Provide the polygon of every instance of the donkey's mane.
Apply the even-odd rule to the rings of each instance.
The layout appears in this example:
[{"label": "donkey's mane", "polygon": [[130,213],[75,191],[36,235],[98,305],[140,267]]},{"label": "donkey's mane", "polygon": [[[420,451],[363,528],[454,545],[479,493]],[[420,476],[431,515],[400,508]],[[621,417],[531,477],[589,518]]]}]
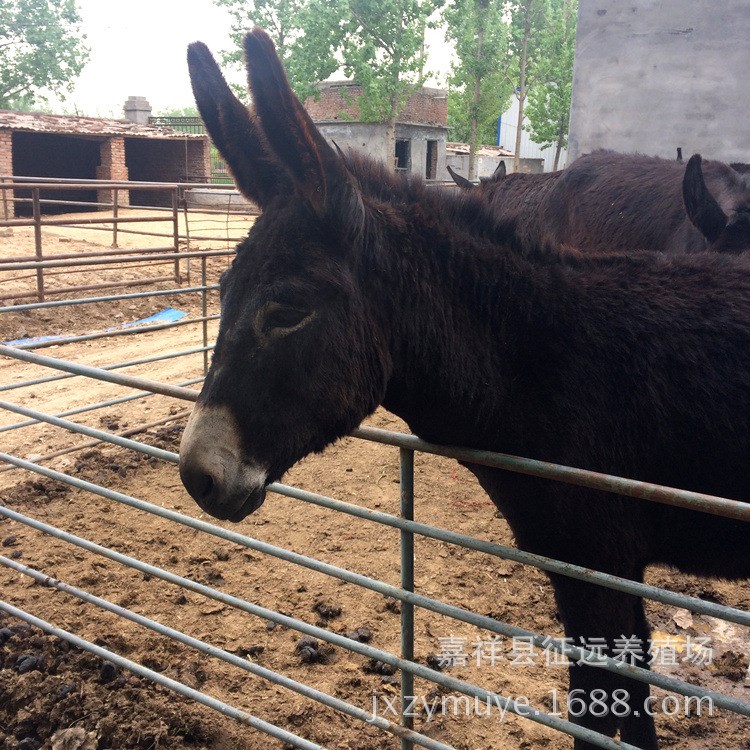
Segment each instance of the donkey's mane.
[{"label": "donkey's mane", "polygon": [[[342,156],[347,168],[359,187],[368,206],[374,213],[396,221],[411,215],[432,226],[439,232],[443,228],[455,238],[461,236],[471,240],[477,257],[497,261],[501,255],[506,258],[513,257],[516,263],[540,266],[596,271],[614,267],[653,267],[676,264],[695,265],[688,256],[665,258],[660,254],[644,253],[633,247],[633,253],[612,250],[609,254],[588,255],[569,248],[542,242],[537,238],[531,241],[519,233],[516,221],[510,217],[498,218],[479,190],[460,190],[429,185],[418,176],[403,172],[394,172],[383,163],[361,153],[352,151]],[[724,255],[713,253],[711,259],[705,259],[700,263],[729,264],[735,262]],[[506,180],[512,179],[514,175],[509,175]]]},{"label": "donkey's mane", "polygon": [[477,191],[457,190],[429,185],[418,176],[403,172],[394,172],[383,163],[361,153],[352,151],[342,156],[348,170],[361,190],[368,206],[376,212],[416,213],[422,220],[446,225],[454,235],[463,234],[473,239],[478,248],[484,247],[488,253],[494,256],[499,252],[498,244],[506,251],[548,264],[559,264],[577,260],[581,256],[548,245],[524,243],[516,231],[516,222],[511,219],[498,220],[492,213],[491,208]]}]

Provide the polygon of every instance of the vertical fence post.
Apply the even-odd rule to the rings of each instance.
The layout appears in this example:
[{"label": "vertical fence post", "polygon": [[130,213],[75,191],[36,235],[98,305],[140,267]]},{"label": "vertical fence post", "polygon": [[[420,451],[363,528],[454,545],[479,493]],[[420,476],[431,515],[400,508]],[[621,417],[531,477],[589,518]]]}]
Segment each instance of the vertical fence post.
[{"label": "vertical fence post", "polygon": [[[9,220],[8,197],[8,190],[3,188],[2,192],[3,212],[3,216],[4,220]],[[4,185],[6,182],[6,178],[4,177],[0,179],[0,183]],[[8,180],[11,182],[13,180]]]},{"label": "vertical fence post", "polygon": [[[43,259],[41,224],[40,192],[39,188],[32,188],[32,197],[36,260],[41,263]],[[39,266],[36,271],[37,285],[37,298],[39,302],[45,302],[43,267]]]},{"label": "vertical fence post", "polygon": [[[400,485],[401,517],[407,520],[414,520],[414,452],[400,447]],[[400,535],[401,570],[401,587],[408,591],[414,591],[414,536],[412,532],[401,530]],[[401,658],[412,661],[414,657],[414,608],[412,604],[401,601]],[[410,701],[414,694],[414,674],[401,670],[401,696],[402,726],[413,729],[413,717],[404,715],[407,706],[414,704]],[[412,750],[414,743],[402,737],[401,742],[401,750]]]},{"label": "vertical fence post", "polygon": [[117,187],[115,187],[112,194],[113,198],[113,237],[112,248],[118,248],[118,212],[119,192]]},{"label": "vertical fence post", "polygon": [[[190,236],[190,230],[188,208],[186,194],[181,188],[180,190],[180,203],[182,207],[185,230],[185,250],[189,253],[191,249]],[[191,259],[189,256],[186,260],[186,282],[189,286],[191,279]]]},{"label": "vertical fence post", "polygon": [[[172,207],[173,229],[173,238],[174,252],[179,254],[179,210],[178,187],[176,186],[172,188]],[[180,283],[181,279],[180,275],[179,258],[176,258],[174,265],[174,278],[176,283]]]},{"label": "vertical fence post", "polygon": [[204,368],[204,377],[208,371],[208,332],[207,309],[207,260],[205,254],[201,258],[201,278],[202,318],[203,344],[204,350],[203,354]]}]

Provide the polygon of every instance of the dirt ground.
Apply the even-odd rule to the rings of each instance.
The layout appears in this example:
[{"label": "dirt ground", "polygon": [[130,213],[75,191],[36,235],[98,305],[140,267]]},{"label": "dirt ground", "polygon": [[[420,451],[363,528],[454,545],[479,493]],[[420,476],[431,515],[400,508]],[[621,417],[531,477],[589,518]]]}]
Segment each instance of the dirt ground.
[{"label": "dirt ground", "polygon": [[[282,746],[276,740],[172,693],[0,613],[0,749],[189,748],[256,750]],[[0,501],[10,509],[238,597],[344,635],[355,633],[376,648],[399,653],[399,605],[381,596],[84,491],[16,469],[0,470]],[[343,648],[301,642],[302,634],[123,566],[11,520],[0,520],[0,554],[370,711],[375,695],[388,719],[386,701],[396,695],[398,676]],[[398,747],[398,740],[284,689],[42,585],[1,565],[0,584],[6,601],[71,632],[330,749],[372,750]],[[561,637],[551,589],[542,572],[432,540],[416,540],[416,592],[531,630]],[[262,509],[241,523],[216,525],[396,585],[399,580],[398,532],[271,493]],[[101,444],[46,424],[0,432],[1,450],[208,522],[185,492],[174,465]],[[466,664],[447,667],[445,673],[549,710],[565,701],[567,670],[534,654],[534,666],[513,664],[519,645],[501,638],[495,664],[475,665],[474,644],[490,642],[490,633],[419,609],[416,614],[416,660],[432,666],[451,641],[469,656]],[[323,453],[300,462],[284,482],[358,505],[395,514],[399,513],[398,450],[347,437]],[[503,544],[513,544],[511,532],[469,473],[450,460],[418,454],[415,461],[416,520]],[[648,614],[659,638],[671,637],[682,649],[688,639],[707,638],[713,654],[710,665],[682,662],[656,669],[750,701],[750,640],[746,629],[650,603]],[[198,295],[173,296],[0,315],[0,342],[31,336],[89,333],[143,318],[169,306],[200,316]],[[512,716],[469,717],[459,703],[458,715],[417,716],[416,728],[459,749],[570,748],[571,740],[530,721]],[[146,423],[163,422],[134,435],[138,440],[176,452],[189,403],[158,395],[70,417],[75,421],[115,433],[131,431]],[[99,366],[202,345],[199,323],[153,333],[115,337],[40,349],[42,354]],[[694,749],[711,747],[750,748],[750,721],[718,709],[714,716],[670,716],[669,705],[655,717],[663,747]],[[1,398],[52,414],[132,393],[118,386],[75,377],[3,392]],[[750,609],[748,584],[693,578],[654,567],[648,582],[732,606]],[[201,376],[204,358],[198,354],[130,367],[124,372],[175,384]],[[44,230],[45,247],[67,253],[101,249],[102,234],[56,227]],[[0,386],[50,374],[38,367],[3,358],[0,362]],[[33,234],[23,228],[0,237],[0,258],[33,253]],[[0,273],[0,293],[23,293],[35,279]],[[381,409],[368,421],[375,426],[404,431],[399,420]],[[219,248],[229,235],[241,236],[250,219],[217,227]],[[414,694],[432,699],[444,697],[429,684],[417,679]],[[121,269],[108,273],[121,279],[163,270]],[[135,248],[159,239],[124,236],[121,244]],[[76,273],[78,285],[103,278],[101,271]],[[1,409],[0,428],[24,419]],[[228,261],[210,261],[209,275],[215,279]],[[210,231],[217,217],[209,217],[196,235]],[[75,445],[77,451],[52,456]]]}]

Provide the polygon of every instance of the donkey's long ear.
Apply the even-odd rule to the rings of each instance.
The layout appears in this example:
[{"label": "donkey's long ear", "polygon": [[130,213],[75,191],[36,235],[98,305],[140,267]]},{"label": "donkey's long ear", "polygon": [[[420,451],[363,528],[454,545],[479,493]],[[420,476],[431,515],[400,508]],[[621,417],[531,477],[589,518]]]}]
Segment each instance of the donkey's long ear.
[{"label": "donkey's long ear", "polygon": [[499,161],[499,162],[492,175],[491,178],[494,181],[498,181],[506,177],[507,173],[507,169],[505,161]]},{"label": "donkey's long ear", "polygon": [[463,189],[471,190],[476,186],[469,180],[456,172],[450,165],[447,165],[446,168],[453,180],[455,184]]},{"label": "donkey's long ear", "polygon": [[693,224],[704,236],[711,243],[715,242],[726,228],[727,222],[727,216],[709,191],[705,183],[702,168],[702,159],[699,154],[695,154],[688,160],[683,180],[683,197],[688,216]]},{"label": "donkey's long ear", "polygon": [[260,131],[248,110],[231,91],[206,45],[199,41],[188,46],[188,63],[192,87],[198,109],[214,144],[226,162],[241,192],[262,207],[270,201],[273,196],[286,189],[287,178],[282,167],[272,157]]},{"label": "donkey's long ear", "polygon": [[248,70],[248,78],[256,112],[266,138],[278,160],[284,164],[298,189],[316,213],[323,218],[332,207],[332,200],[340,201],[344,190],[350,200],[355,197],[356,190],[342,162],[320,133],[307,112],[292,91],[270,37],[257,26],[245,37],[245,48]]}]

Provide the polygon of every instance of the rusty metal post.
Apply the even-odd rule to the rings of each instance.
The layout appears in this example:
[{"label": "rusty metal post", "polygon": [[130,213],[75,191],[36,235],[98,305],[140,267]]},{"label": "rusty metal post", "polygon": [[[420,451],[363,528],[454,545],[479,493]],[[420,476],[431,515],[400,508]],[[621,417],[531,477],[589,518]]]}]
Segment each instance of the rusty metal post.
[{"label": "rusty metal post", "polygon": [[202,307],[202,321],[203,344],[204,376],[207,374],[209,366],[208,347],[208,332],[207,309],[207,260],[205,254],[201,259],[201,283],[202,289],[201,293]]},{"label": "rusty metal post", "polygon": [[[172,207],[173,229],[173,234],[174,252],[179,254],[179,212],[178,189],[177,187],[172,187]],[[174,278],[176,283],[181,283],[180,268],[180,260],[176,258],[174,268]]]},{"label": "rusty metal post", "polygon": [[113,237],[112,248],[118,248],[118,212],[119,192],[117,187],[115,187],[112,194],[113,198]]},{"label": "rusty metal post", "polygon": [[[190,252],[190,238],[189,217],[187,201],[184,191],[181,190],[180,204],[181,204],[183,211],[183,215],[185,226],[186,252]],[[186,282],[189,286],[191,277],[191,259],[189,256],[186,260]]]},{"label": "rusty metal post", "polygon": [[[3,220],[9,220],[8,199],[8,189],[2,189],[2,193],[3,199],[2,198],[3,206]],[[1,181],[4,186],[6,179],[4,176]]]},{"label": "rusty metal post", "polygon": [[[414,521],[414,452],[400,447],[399,451],[401,518],[410,521]],[[401,585],[404,590],[414,592],[414,532],[402,529],[400,533],[400,553]],[[401,658],[410,661],[414,661],[414,605],[406,601],[401,601]],[[414,674],[402,669],[401,674],[401,724],[405,729],[413,730],[413,716],[412,711],[414,692]],[[401,750],[413,750],[414,744],[405,736],[401,741]]]},{"label": "rusty metal post", "polygon": [[[32,199],[35,242],[35,252],[36,260],[41,263],[43,259],[41,224],[40,193],[39,188],[32,188]],[[37,284],[37,298],[39,302],[45,302],[43,267],[39,266],[36,270]]]}]

